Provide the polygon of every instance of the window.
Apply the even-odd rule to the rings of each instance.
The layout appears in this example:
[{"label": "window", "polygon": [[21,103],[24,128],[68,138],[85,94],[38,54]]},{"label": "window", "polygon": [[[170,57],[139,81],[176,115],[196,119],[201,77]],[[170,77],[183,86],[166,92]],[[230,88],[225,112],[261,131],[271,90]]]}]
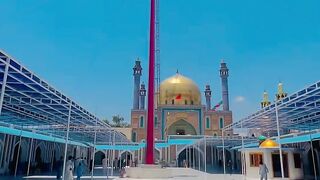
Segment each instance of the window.
[{"label": "window", "polygon": [[158,126],[158,118],[159,117],[155,116],[154,123],[154,127],[157,128]]},{"label": "window", "polygon": [[165,104],[169,103],[167,102],[169,101],[165,100]]},{"label": "window", "polygon": [[172,105],[174,105],[174,99],[172,99]]},{"label": "window", "polygon": [[206,117],[206,129],[210,129],[210,121],[209,117]]},{"label": "window", "polygon": [[259,167],[261,161],[262,163],[263,161],[263,157],[262,155],[264,154],[260,153],[250,153],[250,167]]},{"label": "window", "polygon": [[187,100],[185,100],[185,105],[187,105]]},{"label": "window", "polygon": [[219,122],[219,128],[222,129],[224,128],[224,121],[223,117],[220,117]]},{"label": "window", "polygon": [[218,136],[216,135],[218,134],[214,133],[214,137]]},{"label": "window", "polygon": [[142,115],[140,118],[139,126],[140,128],[144,128],[144,117]]},{"label": "window", "polygon": [[295,168],[301,168],[301,157],[299,153],[295,153],[293,154],[294,156],[294,164]]},{"label": "window", "polygon": [[191,101],[191,105],[195,104],[194,103],[192,99]]},{"label": "window", "polygon": [[133,132],[132,136],[132,140],[133,142],[137,142],[137,136],[136,132]]}]

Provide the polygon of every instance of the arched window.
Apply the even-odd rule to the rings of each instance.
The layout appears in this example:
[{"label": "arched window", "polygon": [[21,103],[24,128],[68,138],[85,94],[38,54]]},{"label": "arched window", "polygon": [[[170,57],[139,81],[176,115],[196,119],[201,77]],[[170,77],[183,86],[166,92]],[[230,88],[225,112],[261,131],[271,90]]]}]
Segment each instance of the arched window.
[{"label": "arched window", "polygon": [[219,128],[222,129],[224,128],[224,121],[223,117],[220,117],[219,122]]},{"label": "arched window", "polygon": [[155,116],[154,123],[154,127],[157,128],[158,126],[158,118],[159,117]]},{"label": "arched window", "polygon": [[172,105],[174,105],[174,99],[172,99]]},{"label": "arched window", "polygon": [[195,104],[194,103],[192,99],[191,101],[191,105]]},{"label": "arched window", "polygon": [[188,100],[185,100],[185,104],[186,106],[188,102],[186,101]]},{"label": "arched window", "polygon": [[206,129],[210,129],[210,118],[208,117],[206,117]]},{"label": "arched window", "polygon": [[169,101],[165,100],[165,104],[169,103],[167,102]]},{"label": "arched window", "polygon": [[137,136],[136,132],[133,132],[132,135],[132,140],[133,142],[137,142]]},{"label": "arched window", "polygon": [[144,117],[142,116],[140,117],[139,126],[140,128],[144,128]]},{"label": "arched window", "polygon": [[218,136],[216,135],[218,134],[214,133],[214,137]]}]

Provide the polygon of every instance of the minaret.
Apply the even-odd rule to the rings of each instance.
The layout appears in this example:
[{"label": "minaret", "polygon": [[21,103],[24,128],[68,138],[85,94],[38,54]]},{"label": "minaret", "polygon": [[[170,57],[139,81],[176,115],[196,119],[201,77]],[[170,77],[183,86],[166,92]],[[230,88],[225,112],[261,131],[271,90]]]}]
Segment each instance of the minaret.
[{"label": "minaret", "polygon": [[145,99],[146,93],[145,84],[143,83],[142,82],[139,93],[140,97],[140,109],[143,110],[145,109]]},{"label": "minaret", "polygon": [[210,85],[206,85],[205,93],[206,103],[206,108],[208,112],[211,108],[211,94],[212,92],[210,88]]},{"label": "minaret", "polygon": [[228,82],[229,70],[226,65],[226,63],[222,60],[220,68],[220,74],[222,86],[222,95],[223,107],[223,111],[229,111],[229,101],[228,86]]},{"label": "minaret", "polygon": [[264,108],[270,105],[272,103],[269,101],[268,94],[265,90],[263,94],[263,99],[261,103],[261,108]]},{"label": "minaret", "polygon": [[278,91],[276,95],[276,100],[280,100],[286,97],[287,97],[287,92],[286,94],[283,90],[283,84],[280,82],[278,85]]},{"label": "minaret", "polygon": [[140,62],[139,58],[135,61],[135,65],[133,69],[134,83],[133,100],[133,109],[135,110],[139,109],[139,94],[140,84],[140,80],[142,73],[141,60]]}]

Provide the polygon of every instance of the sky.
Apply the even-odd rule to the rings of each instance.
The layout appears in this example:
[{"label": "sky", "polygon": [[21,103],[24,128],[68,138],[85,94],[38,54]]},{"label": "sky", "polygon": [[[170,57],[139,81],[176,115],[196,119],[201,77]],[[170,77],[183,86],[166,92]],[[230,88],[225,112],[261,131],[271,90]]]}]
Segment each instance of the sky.
[{"label": "sky", "polygon": [[[161,80],[174,75],[177,69],[182,74],[194,80],[203,92],[206,84],[210,85],[213,92],[213,105],[221,101],[221,84],[218,71],[221,59],[226,62],[230,70],[229,84],[230,104],[235,121],[259,110],[263,91],[267,91],[273,102],[279,81],[283,83],[285,91],[291,94],[319,80],[320,74],[320,1],[316,0],[272,0],[266,1],[246,0],[242,1],[232,0],[223,1],[215,0],[160,0]],[[149,28],[149,0],[36,0],[23,1],[19,0],[0,0],[0,48],[19,61],[49,83],[101,118],[109,118],[118,114],[130,122],[130,111],[132,107],[133,77],[132,68],[137,57],[142,60],[143,72],[142,81],[147,83]]]}]

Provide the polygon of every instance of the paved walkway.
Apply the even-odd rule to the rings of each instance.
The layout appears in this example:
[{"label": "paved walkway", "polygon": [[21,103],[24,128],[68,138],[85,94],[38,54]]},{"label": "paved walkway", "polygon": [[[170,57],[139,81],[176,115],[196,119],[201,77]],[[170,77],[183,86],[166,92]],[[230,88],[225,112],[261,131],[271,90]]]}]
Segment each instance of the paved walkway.
[{"label": "paved walkway", "polygon": [[[183,175],[179,175],[171,178],[161,179],[156,179],[159,180],[257,180],[259,179],[252,178],[248,178],[238,174],[232,174],[234,175],[226,174],[227,175],[221,174],[211,174],[199,171],[192,169],[176,168],[172,168],[174,171],[179,172],[184,172]],[[46,180],[55,179],[57,178],[53,175],[49,176],[42,175],[44,176],[39,176],[19,177],[15,178],[11,177],[0,177],[1,180]],[[108,178],[105,176],[101,176],[101,172],[97,171],[96,171],[95,175],[93,179],[96,180],[105,180]],[[109,177],[109,179],[120,180],[152,180],[150,179],[144,179],[124,178],[120,178],[117,176],[113,176],[115,177]],[[84,176],[80,179],[88,180],[91,179],[91,175],[86,175],[88,176]]]}]

